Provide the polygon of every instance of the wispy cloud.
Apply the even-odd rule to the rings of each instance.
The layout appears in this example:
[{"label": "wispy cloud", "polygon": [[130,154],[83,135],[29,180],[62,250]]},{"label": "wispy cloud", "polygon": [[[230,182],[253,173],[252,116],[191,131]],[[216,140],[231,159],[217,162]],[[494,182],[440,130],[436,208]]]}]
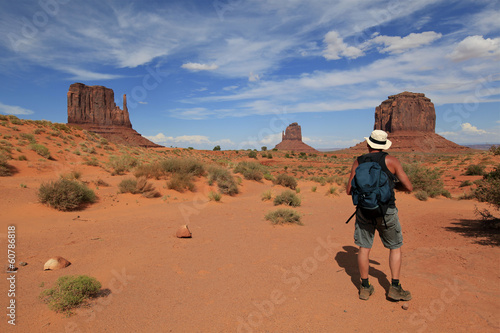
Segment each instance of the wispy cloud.
[{"label": "wispy cloud", "polygon": [[190,63],[186,63],[181,66],[182,68],[187,69],[193,71],[210,71],[215,70],[219,68],[219,66],[215,64],[209,64],[211,65],[205,64],[196,63],[188,62]]},{"label": "wispy cloud", "polygon": [[491,130],[487,130],[481,129],[469,123],[462,123],[460,131],[450,131],[440,132],[439,134],[449,139],[459,143],[483,143],[485,142],[496,143],[500,142],[500,128],[497,126]]},{"label": "wispy cloud", "polygon": [[6,114],[9,115],[29,115],[34,113],[34,111],[18,106],[13,106],[4,104],[0,102],[0,113]]},{"label": "wispy cloud", "polygon": [[151,136],[146,136],[146,138],[158,144],[169,146],[185,146],[183,147],[192,146],[197,146],[198,148],[202,148],[207,149],[211,146],[219,145],[234,146],[234,142],[228,139],[212,140],[208,137],[203,135],[186,135],[174,137],[166,135],[162,133],[158,133],[157,135]]}]

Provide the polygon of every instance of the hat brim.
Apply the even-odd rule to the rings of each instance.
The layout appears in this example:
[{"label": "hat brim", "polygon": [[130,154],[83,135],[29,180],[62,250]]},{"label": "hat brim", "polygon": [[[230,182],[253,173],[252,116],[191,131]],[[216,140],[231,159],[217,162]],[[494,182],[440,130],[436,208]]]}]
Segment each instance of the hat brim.
[{"label": "hat brim", "polygon": [[380,144],[377,144],[371,141],[369,137],[365,137],[365,140],[370,147],[374,149],[378,149],[385,150],[390,148],[392,144],[392,142],[388,139],[386,139],[386,143],[384,145]]}]

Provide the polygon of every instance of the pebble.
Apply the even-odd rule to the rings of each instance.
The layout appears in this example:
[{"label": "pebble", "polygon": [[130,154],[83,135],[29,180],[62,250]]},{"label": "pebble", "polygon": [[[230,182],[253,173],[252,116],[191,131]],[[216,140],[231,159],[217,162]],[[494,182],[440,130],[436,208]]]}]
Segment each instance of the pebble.
[{"label": "pebble", "polygon": [[409,306],[409,304],[408,303],[404,303],[402,306],[402,307],[404,310],[408,310]]}]

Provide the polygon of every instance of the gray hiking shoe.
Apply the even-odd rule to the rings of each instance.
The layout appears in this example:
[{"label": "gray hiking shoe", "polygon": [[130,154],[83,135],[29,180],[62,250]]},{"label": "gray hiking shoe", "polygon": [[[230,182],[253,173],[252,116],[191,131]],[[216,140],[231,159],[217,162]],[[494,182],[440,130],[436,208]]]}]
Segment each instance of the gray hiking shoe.
[{"label": "gray hiking shoe", "polygon": [[374,293],[374,289],[373,285],[372,286],[371,283],[369,287],[365,287],[361,285],[360,284],[359,298],[363,300],[368,300],[370,296]]},{"label": "gray hiking shoe", "polygon": [[388,294],[388,298],[389,298],[396,301],[401,301],[399,300],[408,301],[412,299],[412,297],[410,291],[404,291],[400,283],[397,287],[396,287],[392,285],[390,286]]}]

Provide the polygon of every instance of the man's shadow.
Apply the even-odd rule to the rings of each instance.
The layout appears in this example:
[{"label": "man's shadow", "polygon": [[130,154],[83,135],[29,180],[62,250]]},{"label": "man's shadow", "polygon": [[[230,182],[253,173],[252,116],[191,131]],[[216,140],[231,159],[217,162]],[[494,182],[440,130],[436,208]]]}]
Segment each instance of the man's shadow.
[{"label": "man's shadow", "polygon": [[[351,281],[355,287],[359,290],[360,286],[360,275],[357,260],[357,256],[358,248],[351,246],[345,246],[342,248],[346,251],[340,251],[336,254],[335,259],[340,267],[344,268],[345,272],[351,277]],[[381,286],[387,291],[390,287],[390,283],[385,273],[373,267],[373,265],[380,265],[380,263],[374,260],[370,260],[369,276],[376,278]]]}]

